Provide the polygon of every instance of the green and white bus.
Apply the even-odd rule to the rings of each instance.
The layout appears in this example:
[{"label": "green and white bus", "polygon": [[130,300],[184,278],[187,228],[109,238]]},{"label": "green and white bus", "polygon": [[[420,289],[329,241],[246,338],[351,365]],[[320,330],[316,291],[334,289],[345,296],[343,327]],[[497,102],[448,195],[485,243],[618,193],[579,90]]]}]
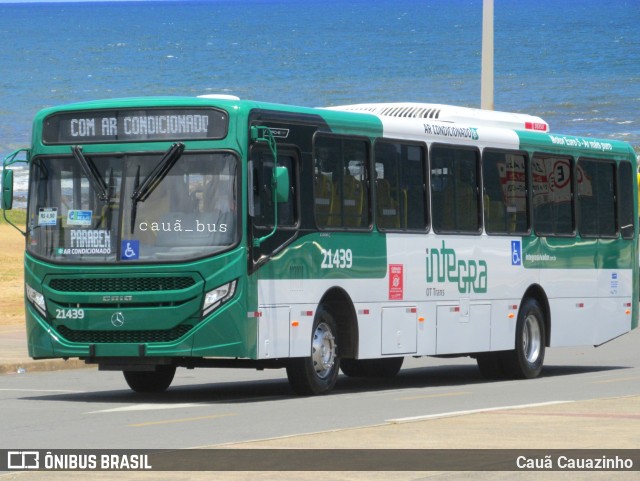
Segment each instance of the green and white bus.
[{"label": "green and white bus", "polygon": [[624,142],[550,133],[548,123],[534,116],[430,104],[364,104],[316,109],[256,102],[223,95],[192,98],[141,98],[87,102],[42,110],[34,119],[32,147],[4,159],[2,208],[13,207],[13,165],[21,161],[29,164],[25,267],[25,304],[29,354],[34,359],[79,358],[104,370],[120,370],[134,392],[159,392],[168,388],[178,367],[220,367],[285,368],[293,391],[302,394],[327,393],[334,387],[340,368],[346,376],[394,376],[407,356],[472,356],[486,377],[534,378],[541,372],[546,347],[603,344],[638,327],[638,198],[636,155]]}]

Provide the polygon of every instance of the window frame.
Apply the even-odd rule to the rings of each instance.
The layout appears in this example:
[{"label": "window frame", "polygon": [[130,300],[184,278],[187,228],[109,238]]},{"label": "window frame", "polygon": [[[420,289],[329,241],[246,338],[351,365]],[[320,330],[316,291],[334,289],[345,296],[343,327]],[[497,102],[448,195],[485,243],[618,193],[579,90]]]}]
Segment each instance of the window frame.
[{"label": "window frame", "polygon": [[[614,184],[612,191],[612,202],[613,212],[612,218],[614,225],[614,232],[611,234],[603,234],[600,227],[600,222],[596,223],[596,233],[583,232],[582,215],[583,204],[581,199],[586,196],[580,192],[579,178],[576,179],[576,219],[577,231],[581,238],[590,239],[614,239],[619,237],[618,200],[618,169],[616,163],[610,159],[606,159],[593,157],[579,157],[575,165],[576,172],[578,176],[587,174],[580,170],[583,163],[591,163],[601,165],[607,165],[613,168],[611,180]],[[599,220],[601,216],[597,215],[594,217]]]},{"label": "window frame", "polygon": [[[483,225],[486,234],[490,236],[529,236],[533,230],[532,211],[531,167],[530,156],[528,152],[523,150],[505,149],[490,147],[485,147],[482,152],[481,162],[482,190],[482,203]],[[525,186],[524,199],[525,203],[526,229],[521,231],[515,230],[511,231],[507,230],[501,231],[490,231],[486,228],[489,224],[487,221],[486,188],[485,163],[485,154],[487,153],[510,154],[524,157],[524,180]]]},{"label": "window frame", "polygon": [[[617,198],[616,203],[617,215],[616,220],[618,225],[618,229],[620,237],[625,240],[634,240],[636,229],[635,222],[636,216],[634,213],[634,204],[637,204],[637,197],[634,193],[634,186],[638,181],[638,175],[634,170],[631,162],[625,160],[616,163],[616,177],[617,187],[616,192]],[[628,220],[622,218],[626,211],[630,216]],[[622,172],[622,166],[628,167],[628,173]],[[631,190],[622,190],[625,183]],[[625,182],[625,174],[630,179]],[[629,230],[631,225],[630,234],[626,234]],[[627,202],[626,206],[622,203]]]},{"label": "window frame", "polygon": [[[337,134],[323,131],[316,131],[312,140],[312,170],[314,179],[313,186],[313,197],[314,201],[313,210],[313,220],[315,227],[318,231],[359,232],[371,232],[373,227],[372,196],[372,177],[371,173],[372,165],[372,147],[370,139],[366,136]],[[344,160],[344,141],[362,142],[365,148],[365,158],[362,165],[364,169],[363,176],[362,185],[365,189],[364,196],[364,200],[365,204],[362,210],[363,221],[362,226],[344,226],[344,198],[342,193],[339,195],[343,205],[339,212],[341,222],[337,225],[333,225],[329,222],[325,225],[318,223],[318,215],[316,207],[316,185],[315,181],[318,158],[318,142],[324,139],[329,139],[341,141],[341,158],[339,162],[343,169],[345,165]],[[337,180],[332,180],[334,188],[340,181],[344,186],[344,171]],[[329,216],[335,215],[330,213]]]},{"label": "window frame", "polygon": [[[301,218],[299,183],[298,179],[302,155],[295,146],[282,145],[278,145],[278,158],[285,157],[292,158],[291,167],[289,174],[290,190],[293,189],[291,204],[293,211],[293,223],[285,225],[278,224],[277,230],[299,230]],[[253,155],[255,151],[268,154],[270,156],[271,152],[267,145],[261,144],[253,144],[250,149],[248,158],[247,177],[247,188],[249,196],[247,203],[247,212],[251,221],[252,229],[259,229],[264,230],[273,229],[273,224],[262,225],[255,222],[256,218],[254,207],[252,203],[256,198],[253,192],[255,179],[253,174],[249,168],[253,162]],[[262,195],[257,198],[263,198]]]},{"label": "window frame", "polygon": [[[481,176],[482,172],[481,167],[481,152],[478,146],[452,144],[435,142],[430,145],[428,155],[429,160],[428,165],[428,183],[430,218],[430,223],[431,229],[434,233],[444,235],[469,235],[478,236],[482,234],[483,230],[483,211],[481,193],[482,181]],[[475,180],[476,213],[477,229],[473,230],[459,230],[457,222],[453,229],[443,229],[435,226],[434,205],[433,173],[434,169],[434,149],[447,148],[455,151],[472,152],[475,156],[476,171]],[[455,179],[455,171],[453,175]]]},{"label": "window frame", "polygon": [[[534,151],[530,157],[531,195],[531,223],[532,231],[536,237],[547,237],[570,238],[576,237],[577,233],[576,196],[576,161],[575,157],[565,154],[558,154],[546,151]],[[569,164],[569,170],[571,177],[568,184],[570,187],[570,211],[572,218],[572,227],[571,232],[550,232],[540,231],[536,223],[537,214],[535,199],[536,195],[535,180],[535,170],[533,166],[536,159],[542,156],[543,159],[554,158],[568,160]]]},{"label": "window frame", "polygon": [[[431,225],[430,210],[430,202],[428,178],[429,156],[429,150],[427,145],[423,142],[414,141],[403,139],[379,137],[374,143],[372,159],[373,167],[370,171],[376,175],[372,183],[372,198],[374,202],[373,210],[374,223],[380,232],[396,232],[419,233],[425,233],[429,231]],[[409,227],[407,222],[404,228],[402,226],[397,228],[393,227],[381,227],[378,223],[378,194],[376,165],[377,155],[376,149],[379,144],[400,145],[401,147],[416,147],[420,149],[421,153],[421,157],[420,162],[422,171],[421,175],[423,210],[422,208],[423,227]],[[407,200],[404,213],[407,217],[410,204]],[[404,215],[401,208],[399,215]],[[404,162],[400,162],[399,165],[404,165]]]}]

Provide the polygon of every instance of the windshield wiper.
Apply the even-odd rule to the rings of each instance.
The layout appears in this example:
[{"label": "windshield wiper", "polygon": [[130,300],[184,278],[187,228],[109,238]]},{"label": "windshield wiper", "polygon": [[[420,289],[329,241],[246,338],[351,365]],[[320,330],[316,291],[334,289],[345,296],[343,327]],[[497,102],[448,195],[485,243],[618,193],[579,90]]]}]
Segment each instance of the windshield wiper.
[{"label": "windshield wiper", "polygon": [[163,157],[155,168],[147,177],[143,183],[135,188],[131,197],[134,202],[145,201],[148,197],[164,178],[182,154],[185,148],[185,145],[181,143],[175,143],[167,150]]},{"label": "windshield wiper", "polygon": [[184,143],[174,143],[166,152],[158,164],[140,186],[139,181],[139,177],[140,169],[138,168],[133,192],[131,196],[132,201],[131,224],[131,234],[134,234],[135,221],[137,210],[137,202],[144,202],[166,176],[173,166],[181,156],[185,149]]},{"label": "windshield wiper", "polygon": [[90,158],[86,158],[82,152],[82,146],[72,146],[71,149],[73,155],[80,165],[83,171],[96,193],[99,200],[106,202],[110,201],[109,200],[108,188],[94,163]]}]

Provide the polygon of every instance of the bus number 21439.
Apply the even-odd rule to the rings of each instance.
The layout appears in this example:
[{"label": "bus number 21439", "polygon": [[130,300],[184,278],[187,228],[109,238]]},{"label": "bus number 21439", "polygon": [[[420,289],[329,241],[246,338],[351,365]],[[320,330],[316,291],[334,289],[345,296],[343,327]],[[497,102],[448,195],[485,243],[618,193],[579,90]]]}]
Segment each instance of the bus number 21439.
[{"label": "bus number 21439", "polygon": [[328,250],[322,249],[321,252],[323,256],[321,267],[323,269],[348,269],[352,267],[353,263],[353,255],[351,249],[344,249]]}]

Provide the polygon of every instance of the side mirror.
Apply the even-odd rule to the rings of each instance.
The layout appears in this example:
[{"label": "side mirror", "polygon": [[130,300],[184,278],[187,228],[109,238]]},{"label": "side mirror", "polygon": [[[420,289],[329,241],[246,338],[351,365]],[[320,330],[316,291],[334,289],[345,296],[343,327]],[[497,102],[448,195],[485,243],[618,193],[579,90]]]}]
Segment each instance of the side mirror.
[{"label": "side mirror", "polygon": [[14,186],[13,170],[9,169],[3,169],[2,178],[2,210],[11,210],[13,201],[13,184]]},{"label": "side mirror", "polygon": [[277,166],[275,172],[275,192],[276,202],[279,203],[287,202],[289,198],[290,184],[289,176],[289,172],[287,168],[282,166]]}]

